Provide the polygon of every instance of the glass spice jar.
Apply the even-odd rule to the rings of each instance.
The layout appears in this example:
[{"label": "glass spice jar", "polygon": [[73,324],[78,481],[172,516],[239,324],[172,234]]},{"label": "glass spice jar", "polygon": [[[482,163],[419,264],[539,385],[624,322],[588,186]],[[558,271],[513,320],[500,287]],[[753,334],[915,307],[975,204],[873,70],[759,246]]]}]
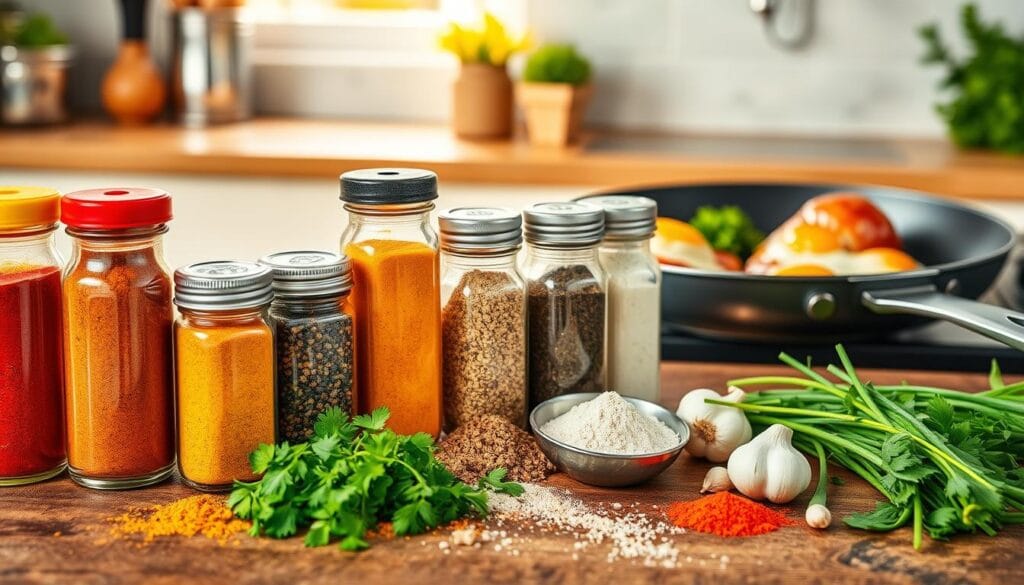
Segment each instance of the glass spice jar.
[{"label": "glass spice jar", "polygon": [[62,472],[66,466],[64,433],[61,298],[61,260],[54,245],[54,234],[59,216],[59,192],[49,188],[0,186],[0,486],[19,485],[45,480]]},{"label": "glass spice jar", "polygon": [[650,241],[654,234],[657,216],[657,202],[644,197],[609,195],[584,198],[579,201],[603,208],[605,212],[605,235],[598,251],[601,264],[607,276],[608,317],[607,362],[607,387],[622,394],[656,402],[660,396],[660,314],[661,272],[659,264],[651,250]]},{"label": "glass spice jar", "polygon": [[554,396],[580,392],[599,392],[604,390],[606,300],[605,275],[599,262],[597,249],[604,233],[604,211],[588,204],[568,202],[535,204],[524,210],[524,233],[528,251],[522,267],[527,282],[530,408]]},{"label": "glass spice jar", "polygon": [[67,194],[61,199],[61,215],[72,241],[72,258],[63,280],[63,313],[65,328],[65,390],[68,461],[70,478],[83,486],[100,489],[123,489],[153,484],[169,477],[175,464],[171,326],[173,319],[170,278],[163,261],[162,238],[172,217],[170,195],[159,189],[115,188],[79,191]]},{"label": "glass spice jar", "polygon": [[354,325],[353,310],[348,298],[352,283],[350,262],[347,256],[329,252],[309,251],[272,253],[259,261],[272,270],[275,298],[269,311],[276,338],[278,431],[279,438],[293,444],[309,440],[318,417],[329,408],[338,407],[349,417],[355,413],[354,388]]},{"label": "glass spice jar", "polygon": [[251,481],[257,478],[250,467],[249,456],[260,444],[276,443],[273,332],[264,315],[273,297],[270,268],[247,262],[213,261],[186,266],[175,271],[175,302],[181,314],[175,325],[175,345],[179,471],[185,483],[201,491],[220,491],[230,489],[234,480]]},{"label": "glass spice jar", "polygon": [[430,215],[437,197],[437,179],[433,172],[416,169],[370,169],[347,172],[341,176],[341,197],[349,214],[349,223],[342,236],[341,246],[352,262],[354,285],[351,298],[356,313],[357,403],[359,412],[367,413],[383,405],[390,409],[389,427],[401,434],[424,432],[436,437],[440,434],[442,421],[440,296],[438,238],[430,223]]},{"label": "glass spice jar", "polygon": [[527,412],[525,284],[516,267],[516,257],[522,243],[521,216],[512,209],[475,207],[446,210],[439,215],[442,273],[441,280],[444,420],[447,432],[483,415],[493,414],[502,416],[520,427],[525,427]]}]

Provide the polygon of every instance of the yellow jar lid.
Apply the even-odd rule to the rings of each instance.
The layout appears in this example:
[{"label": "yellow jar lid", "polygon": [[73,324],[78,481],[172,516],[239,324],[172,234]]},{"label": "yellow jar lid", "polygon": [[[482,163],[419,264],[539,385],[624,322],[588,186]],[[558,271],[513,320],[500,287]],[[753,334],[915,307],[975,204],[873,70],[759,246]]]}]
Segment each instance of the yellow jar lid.
[{"label": "yellow jar lid", "polygon": [[44,228],[56,223],[59,219],[60,215],[59,207],[60,193],[55,189],[43,187],[19,186],[6,186],[0,185],[0,231],[20,231],[35,228]]}]

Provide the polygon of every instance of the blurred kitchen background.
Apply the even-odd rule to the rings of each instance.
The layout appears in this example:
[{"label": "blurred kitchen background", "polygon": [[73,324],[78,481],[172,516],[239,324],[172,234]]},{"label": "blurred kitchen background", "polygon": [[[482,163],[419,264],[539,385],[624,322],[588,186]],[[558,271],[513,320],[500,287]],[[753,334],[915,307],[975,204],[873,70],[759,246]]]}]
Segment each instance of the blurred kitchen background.
[{"label": "blurred kitchen background", "polygon": [[[1024,1],[975,0],[973,14],[958,0],[248,0],[122,0],[0,2],[9,36],[3,49],[5,122],[0,127],[0,184],[40,184],[66,190],[100,186],[139,185],[163,187],[175,197],[176,215],[166,249],[173,266],[212,257],[253,258],[274,250],[299,247],[335,248],[344,220],[337,194],[337,175],[344,170],[370,166],[419,166],[436,170],[442,179],[441,207],[477,202],[514,206],[634,185],[720,181],[809,181],[883,184],[919,189],[971,201],[1024,226],[1024,130]],[[924,56],[948,57],[955,65],[922,63]],[[928,24],[939,34],[930,43],[920,31]],[[935,105],[954,104],[942,116]],[[953,85],[941,87],[953,68]]]}]

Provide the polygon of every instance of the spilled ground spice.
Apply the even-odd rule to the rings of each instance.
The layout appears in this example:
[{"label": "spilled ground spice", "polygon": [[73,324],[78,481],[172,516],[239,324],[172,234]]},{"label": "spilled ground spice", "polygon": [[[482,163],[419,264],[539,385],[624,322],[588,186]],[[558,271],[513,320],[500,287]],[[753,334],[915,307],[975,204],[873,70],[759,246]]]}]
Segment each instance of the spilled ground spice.
[{"label": "spilled ground spice", "polygon": [[507,469],[506,481],[525,482],[541,481],[557,470],[540,449],[532,435],[524,431],[507,419],[499,415],[488,414],[482,415],[459,427],[441,442],[435,454],[436,458],[461,480],[474,486],[480,478],[496,468]]},{"label": "spilled ground spice", "polygon": [[713,534],[724,537],[738,537],[759,535],[772,532],[782,527],[796,524],[783,514],[766,506],[728,492],[720,492],[691,501],[682,501],[671,504],[667,512],[668,517],[675,526],[700,532]]},{"label": "spilled ground spice", "polygon": [[188,497],[163,505],[135,508],[120,516],[107,518],[111,524],[110,535],[116,538],[125,538],[133,536],[142,536],[142,545],[149,544],[157,537],[172,536],[190,537],[200,535],[217,541],[223,546],[233,535],[249,530],[251,523],[235,518],[223,498],[209,495],[198,495]]}]

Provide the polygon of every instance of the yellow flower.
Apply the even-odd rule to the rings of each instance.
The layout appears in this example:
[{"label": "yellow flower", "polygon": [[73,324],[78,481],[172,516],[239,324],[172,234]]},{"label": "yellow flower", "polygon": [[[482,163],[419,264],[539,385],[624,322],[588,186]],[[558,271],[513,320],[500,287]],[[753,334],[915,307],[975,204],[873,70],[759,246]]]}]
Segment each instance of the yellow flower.
[{"label": "yellow flower", "polygon": [[489,12],[484,14],[482,26],[478,28],[460,25],[454,22],[449,23],[439,37],[439,45],[442,49],[455,55],[464,63],[488,63],[495,66],[504,66],[511,55],[526,48],[529,41],[527,34],[517,39],[511,36],[502,22]]}]

